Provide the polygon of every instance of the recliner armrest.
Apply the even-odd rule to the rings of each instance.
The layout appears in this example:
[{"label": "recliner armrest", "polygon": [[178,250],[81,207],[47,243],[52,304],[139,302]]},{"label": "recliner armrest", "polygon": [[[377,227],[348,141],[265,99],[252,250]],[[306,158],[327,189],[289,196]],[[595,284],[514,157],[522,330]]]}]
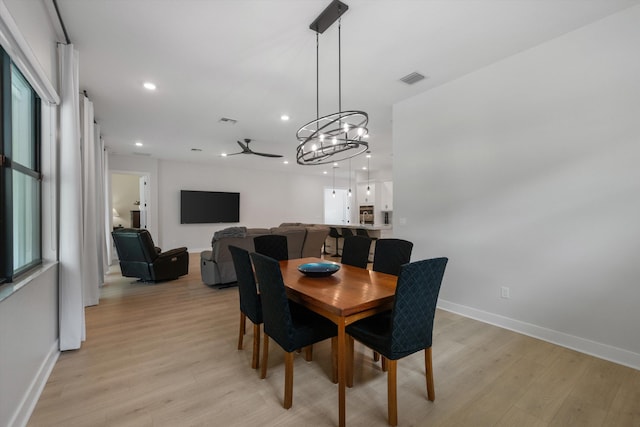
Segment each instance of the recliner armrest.
[{"label": "recliner armrest", "polygon": [[160,259],[166,258],[170,258],[178,255],[182,253],[187,251],[187,247],[182,247],[173,249],[170,250],[159,254],[158,257]]}]

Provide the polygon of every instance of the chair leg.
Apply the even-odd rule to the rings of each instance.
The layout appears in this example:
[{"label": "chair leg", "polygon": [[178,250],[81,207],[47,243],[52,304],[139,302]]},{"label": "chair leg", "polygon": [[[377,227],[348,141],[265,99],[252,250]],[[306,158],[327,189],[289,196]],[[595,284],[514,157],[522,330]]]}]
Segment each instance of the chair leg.
[{"label": "chair leg", "polygon": [[238,340],[238,350],[242,350],[243,348],[243,337],[245,333],[246,320],[246,316],[242,311],[240,314],[239,339]]},{"label": "chair leg", "polygon": [[305,347],[305,360],[308,362],[312,361],[313,355],[313,345],[308,345],[310,346]]},{"label": "chair leg", "polygon": [[338,368],[337,340],[337,336],[331,338],[331,346],[332,368],[332,382],[335,384],[339,383],[338,382]]},{"label": "chair leg", "polygon": [[253,324],[253,342],[252,365],[252,369],[258,369],[259,365],[260,349],[260,324]]},{"label": "chair leg", "polygon": [[268,355],[268,351],[269,339],[268,335],[265,333],[262,335],[264,336],[263,341],[263,349],[261,372],[260,378],[262,379],[266,378],[267,371]]},{"label": "chair leg", "polygon": [[293,366],[294,356],[293,352],[285,352],[285,385],[284,402],[283,407],[286,409],[290,409],[292,406],[293,372]]},{"label": "chair leg", "polygon": [[347,338],[348,342],[347,343],[347,350],[346,348],[347,354],[346,356],[347,374],[346,386],[350,388],[353,387],[354,377],[354,340],[352,336],[348,335]]},{"label": "chair leg", "polygon": [[382,358],[382,370],[383,372],[387,372],[388,368],[388,361],[383,355]]},{"label": "chair leg", "polygon": [[428,400],[434,401],[435,397],[434,381],[433,376],[432,353],[432,348],[430,347],[425,350],[425,370],[427,390],[428,396]]},{"label": "chair leg", "polygon": [[376,363],[377,362],[380,360],[380,354],[378,352],[374,351],[373,352],[373,359]]},{"label": "chair leg", "polygon": [[382,360],[387,360],[388,368],[388,419],[389,425],[393,426],[397,426],[398,423],[397,418],[397,360],[388,360],[385,358]]}]

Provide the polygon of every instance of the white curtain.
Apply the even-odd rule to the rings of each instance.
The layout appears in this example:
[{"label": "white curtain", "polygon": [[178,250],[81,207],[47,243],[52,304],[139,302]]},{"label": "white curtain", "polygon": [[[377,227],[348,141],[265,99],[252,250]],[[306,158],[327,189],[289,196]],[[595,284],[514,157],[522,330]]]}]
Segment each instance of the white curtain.
[{"label": "white curtain", "polygon": [[60,130],[59,207],[59,318],[60,350],[78,349],[85,338],[85,324],[83,294],[82,208],[82,168],[78,66],[78,54],[72,45],[58,45],[60,68]]},{"label": "white curtain", "polygon": [[[101,152],[100,161],[100,186],[102,198],[101,199],[101,220],[102,228],[100,231],[100,243],[102,252],[101,267],[102,277],[104,278],[106,273],[108,272],[110,255],[111,223],[111,205],[108,200],[110,194],[108,186],[107,172],[108,170],[108,158],[103,137],[98,137],[100,142],[99,144],[99,148]],[[99,135],[99,126],[97,135]]]},{"label": "white curtain", "polygon": [[[105,147],[103,154],[103,174],[104,188],[105,224],[105,238],[106,250],[104,260],[103,259],[105,273],[107,272],[111,263],[112,258],[112,248],[111,233],[113,225],[112,222],[113,215],[112,214],[112,204],[110,198],[111,193],[110,180],[108,177],[109,165],[109,159],[108,152]],[[104,140],[103,142],[103,148],[104,146]]]},{"label": "white curtain", "polygon": [[60,350],[78,349],[85,338],[84,306],[99,304],[99,287],[103,284],[104,274],[103,261],[106,248],[105,238],[104,150],[94,118],[93,105],[86,96],[79,97],[78,66],[78,54],[71,45],[59,45],[62,102],[60,106],[60,185],[59,292]]},{"label": "white curtain", "polygon": [[96,141],[96,127],[94,121],[93,103],[84,95],[80,102],[81,128],[82,176],[82,200],[83,204],[82,233],[82,246],[83,252],[82,265],[83,291],[84,306],[97,305],[99,301],[99,288],[103,282],[101,237],[103,233],[101,202],[103,198],[100,175],[101,171],[101,155],[102,151],[99,146],[99,137]]}]

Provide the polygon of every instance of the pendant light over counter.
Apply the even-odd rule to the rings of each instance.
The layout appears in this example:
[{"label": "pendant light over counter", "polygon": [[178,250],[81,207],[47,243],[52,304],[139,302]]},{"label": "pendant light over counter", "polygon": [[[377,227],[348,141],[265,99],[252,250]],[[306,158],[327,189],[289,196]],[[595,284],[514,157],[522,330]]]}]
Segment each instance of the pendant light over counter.
[{"label": "pendant light over counter", "polygon": [[[296,155],[297,163],[303,165],[320,165],[348,159],[363,153],[368,150],[368,144],[364,139],[368,137],[368,114],[362,110],[342,111],[341,92],[341,17],[348,9],[347,5],[338,0],[333,0],[329,6],[318,16],[310,26],[310,29],[316,32],[316,93],[316,119],[304,125],[297,131],[296,136],[299,142]],[[319,112],[319,35],[331,26],[338,19],[338,112],[320,117]]]}]

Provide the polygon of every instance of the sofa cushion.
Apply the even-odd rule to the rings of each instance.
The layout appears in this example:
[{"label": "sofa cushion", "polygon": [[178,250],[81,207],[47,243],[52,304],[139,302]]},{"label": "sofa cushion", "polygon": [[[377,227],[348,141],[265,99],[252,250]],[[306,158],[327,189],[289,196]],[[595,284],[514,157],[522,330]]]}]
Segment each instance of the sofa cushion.
[{"label": "sofa cushion", "polygon": [[301,254],[301,258],[310,257],[321,257],[323,245],[325,240],[328,235],[329,231],[329,227],[323,226],[311,226],[307,227],[307,231],[304,243]]}]

